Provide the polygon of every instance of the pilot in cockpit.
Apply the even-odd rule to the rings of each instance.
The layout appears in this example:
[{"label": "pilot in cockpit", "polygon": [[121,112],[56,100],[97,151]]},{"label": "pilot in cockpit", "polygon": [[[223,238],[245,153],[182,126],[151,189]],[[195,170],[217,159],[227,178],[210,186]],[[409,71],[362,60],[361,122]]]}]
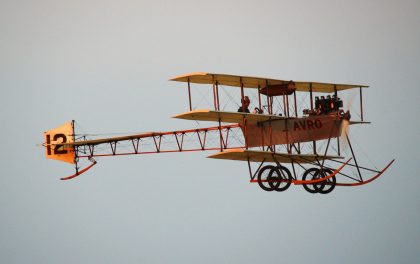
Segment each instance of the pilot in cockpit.
[{"label": "pilot in cockpit", "polygon": [[250,104],[250,100],[248,96],[244,96],[244,99],[240,101],[242,102],[240,103],[242,103],[237,112],[241,112],[250,113],[249,108],[248,108]]}]

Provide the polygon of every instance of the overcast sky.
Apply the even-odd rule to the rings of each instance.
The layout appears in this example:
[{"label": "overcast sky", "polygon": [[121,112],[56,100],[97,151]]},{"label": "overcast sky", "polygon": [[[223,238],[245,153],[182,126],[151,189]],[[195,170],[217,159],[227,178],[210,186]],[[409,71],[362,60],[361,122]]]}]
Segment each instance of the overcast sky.
[{"label": "overcast sky", "polygon": [[[0,263],[269,263],[281,261],[287,263],[420,263],[420,167],[418,157],[419,144],[420,56],[420,1],[332,1],[126,1],[41,1],[2,0],[0,4],[0,147]],[[194,127],[195,123],[169,118],[188,109],[186,91],[167,79],[177,75],[195,71],[203,71],[298,80],[365,84],[371,86],[364,94],[365,118],[373,123],[357,130],[354,136],[379,168],[395,157],[396,161],[383,177],[368,185],[356,188],[338,188],[329,195],[311,195],[298,186],[293,186],[285,193],[268,193],[249,183],[246,163],[205,159],[210,153],[185,153],[98,159],[100,165],[75,180],[63,182],[58,179],[74,172],[71,165],[44,159],[44,150],[36,145],[43,142],[42,132],[74,118],[89,133],[171,130]]]}]

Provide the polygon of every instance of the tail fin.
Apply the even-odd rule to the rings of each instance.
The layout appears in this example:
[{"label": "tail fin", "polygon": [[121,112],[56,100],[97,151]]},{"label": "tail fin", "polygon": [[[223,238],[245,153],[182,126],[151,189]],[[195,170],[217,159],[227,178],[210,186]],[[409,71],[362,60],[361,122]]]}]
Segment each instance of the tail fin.
[{"label": "tail fin", "polygon": [[46,149],[46,158],[63,161],[69,163],[74,164],[76,163],[74,147],[75,146],[67,145],[66,144],[74,142],[74,121],[63,124],[63,125],[45,132],[44,133],[44,145]]}]

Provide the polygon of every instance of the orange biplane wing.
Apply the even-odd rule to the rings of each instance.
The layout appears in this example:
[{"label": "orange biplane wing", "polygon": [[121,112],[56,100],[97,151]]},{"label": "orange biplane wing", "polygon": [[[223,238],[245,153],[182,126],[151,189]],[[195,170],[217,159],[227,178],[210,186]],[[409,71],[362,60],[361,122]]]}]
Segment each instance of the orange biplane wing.
[{"label": "orange biplane wing", "polygon": [[[211,73],[199,72],[177,76],[171,79],[171,81],[186,82],[201,84],[209,84],[218,83],[219,85],[223,85],[236,87],[253,88],[261,89],[270,86],[283,85],[288,84],[291,80],[283,80],[267,78],[244,76]],[[312,92],[333,93],[335,90],[340,91],[355,88],[367,88],[370,86],[354,84],[343,84],[327,83],[315,82],[297,81],[293,81],[297,91],[308,92],[312,90]]]},{"label": "orange biplane wing", "polygon": [[269,151],[246,150],[244,149],[231,149],[208,156],[208,158],[221,159],[242,161],[261,162],[272,162],[289,163],[294,162],[305,163],[309,163],[329,159],[343,159],[339,156],[325,156],[309,154],[296,154],[280,153],[276,153]]},{"label": "orange biplane wing", "polygon": [[288,118],[276,115],[262,114],[255,114],[239,112],[235,112],[215,111],[207,109],[201,109],[199,110],[195,110],[180,114],[172,117],[174,118],[190,120],[207,121],[213,121],[217,122],[219,121],[227,123],[242,123],[246,117],[247,122],[264,122],[270,120],[276,120],[293,119],[293,117],[288,117]]}]

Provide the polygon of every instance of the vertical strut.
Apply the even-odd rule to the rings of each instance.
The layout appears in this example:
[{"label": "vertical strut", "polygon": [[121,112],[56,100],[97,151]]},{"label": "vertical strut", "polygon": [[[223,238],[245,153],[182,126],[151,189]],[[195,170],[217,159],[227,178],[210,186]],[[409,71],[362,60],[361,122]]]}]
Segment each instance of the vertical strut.
[{"label": "vertical strut", "polygon": [[[74,155],[75,169],[77,175],[78,173],[78,150],[74,145],[73,148]],[[75,122],[73,119],[71,122],[72,132],[73,142],[77,141],[76,140],[75,135]],[[48,145],[49,147],[49,142]],[[49,135],[48,136],[49,138]]]},{"label": "vertical strut", "polygon": [[[313,111],[313,96],[312,83],[309,83],[310,93],[310,101],[311,111]],[[317,154],[316,145],[316,141],[313,141],[313,151],[315,155]]]},{"label": "vertical strut", "polygon": [[340,146],[340,139],[341,138],[337,137],[337,153],[339,157],[341,155]]},{"label": "vertical strut", "polygon": [[212,75],[212,87],[213,91],[214,107],[215,111],[218,111],[217,106],[217,101],[216,88],[215,86],[214,75]]},{"label": "vertical strut", "polygon": [[285,93],[283,91],[283,109],[284,107],[283,111],[285,118],[287,116],[286,107],[287,104],[286,101]]},{"label": "vertical strut", "polygon": [[273,103],[274,99],[273,101],[273,96],[270,96],[270,105],[271,113],[273,114],[274,113],[273,110]]},{"label": "vertical strut", "polygon": [[183,147],[183,145],[185,132],[183,132],[181,138],[181,150]]},{"label": "vertical strut", "polygon": [[269,90],[268,80],[266,80],[266,91],[267,89],[266,93],[267,105],[267,110],[269,114],[272,114],[270,106]]},{"label": "vertical strut", "polygon": [[313,109],[313,96],[312,83],[309,83],[310,93],[310,100],[311,112]]},{"label": "vertical strut", "polygon": [[247,150],[248,148],[248,136],[247,125],[247,121],[246,117],[243,117],[244,131],[245,147]]},{"label": "vertical strut", "polygon": [[227,128],[226,139],[224,143],[224,147],[227,148],[228,146],[228,142],[229,136],[230,128]]},{"label": "vertical strut", "polygon": [[285,119],[284,122],[285,122],[286,138],[287,143],[286,145],[287,151],[290,155],[291,151],[291,145],[289,143],[289,136],[288,123],[288,119]]},{"label": "vertical strut", "polygon": [[361,121],[365,120],[363,118],[363,109],[362,94],[362,87],[360,87],[360,105],[361,117]]},{"label": "vertical strut", "polygon": [[291,162],[293,171],[294,179],[297,179],[295,168],[294,163],[292,158]]},{"label": "vertical strut", "polygon": [[204,149],[205,147],[207,135],[207,130],[205,130],[204,133],[203,147]]},{"label": "vertical strut", "polygon": [[[339,157],[341,153],[340,152],[340,139],[341,138],[337,137],[337,153]],[[337,101],[338,99],[338,94],[337,89],[335,84],[334,87],[334,94]],[[341,122],[343,122],[342,120]]]},{"label": "vertical strut", "polygon": [[219,96],[218,84],[217,80],[215,85],[216,89],[216,93],[217,105],[217,110],[220,111],[220,107]]},{"label": "vertical strut", "polygon": [[[297,102],[296,93],[296,89],[294,92],[294,103],[295,113],[295,117],[298,117],[297,108]],[[300,143],[299,141],[297,142],[298,146],[298,153],[300,153]]]},{"label": "vertical strut", "polygon": [[218,122],[219,124],[218,131],[219,129],[220,144],[220,150],[222,153],[223,149],[223,137],[221,129],[221,122],[220,117]]},{"label": "vertical strut", "polygon": [[191,112],[192,110],[192,104],[191,95],[190,84],[190,80],[188,76],[188,87],[189,101],[189,108]]}]

